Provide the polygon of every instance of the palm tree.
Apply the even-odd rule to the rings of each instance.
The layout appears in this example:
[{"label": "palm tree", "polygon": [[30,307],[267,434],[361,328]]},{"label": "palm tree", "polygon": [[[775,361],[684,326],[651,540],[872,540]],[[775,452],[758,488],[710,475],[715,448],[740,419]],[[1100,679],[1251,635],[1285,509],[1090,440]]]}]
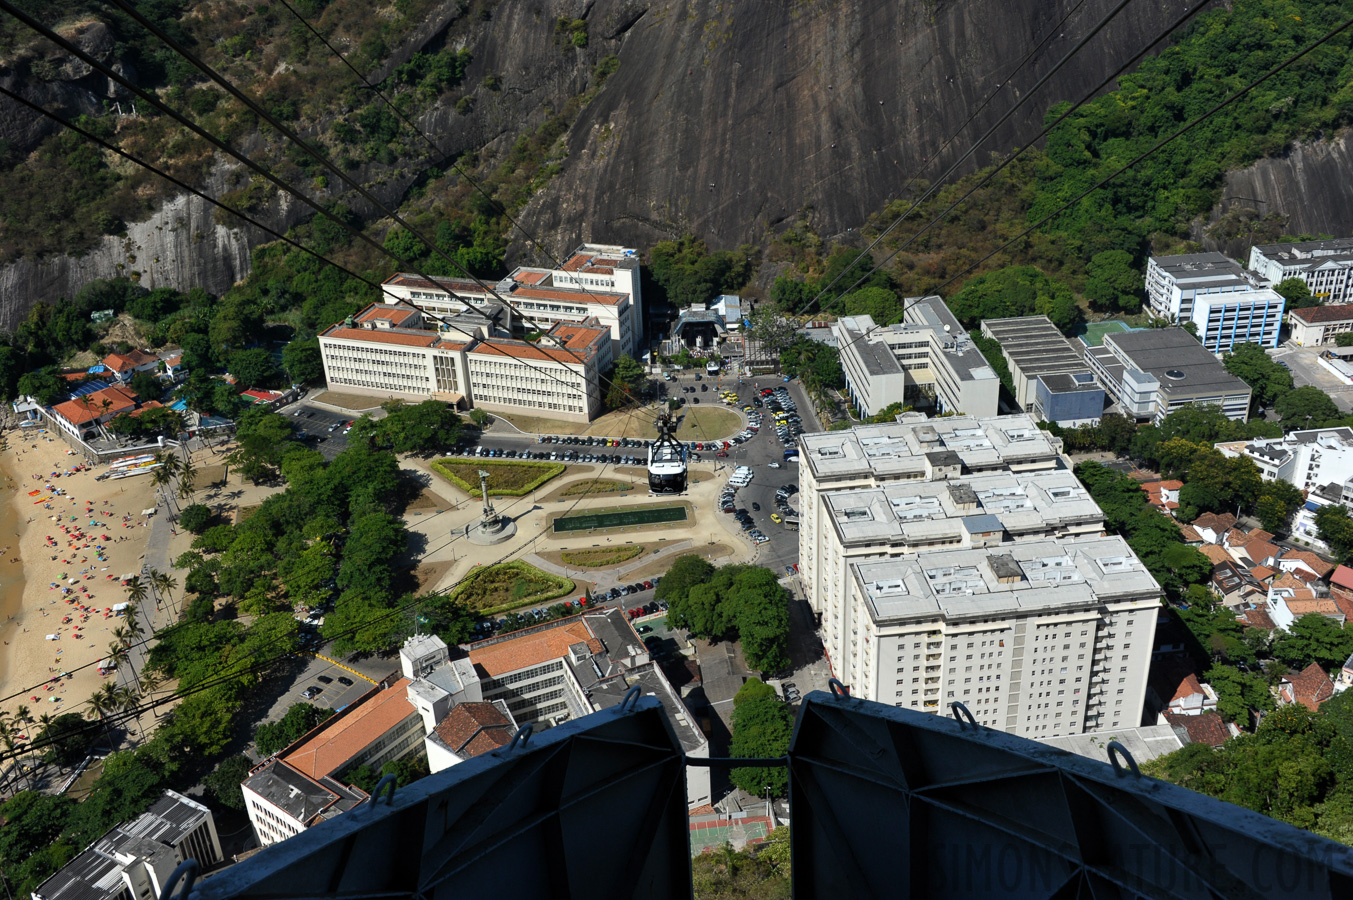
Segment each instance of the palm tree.
[{"label": "palm tree", "polygon": [[125,632],[128,638],[126,642],[128,646],[135,642],[144,632],[144,628],[141,624],[138,617],[134,615],[128,615],[124,626],[117,630]]},{"label": "palm tree", "polygon": [[[143,669],[140,680],[139,686],[142,696],[153,699],[153,694],[164,682],[164,677],[156,671],[147,671]],[[157,708],[152,704],[152,710],[156,719],[161,718]]]},{"label": "palm tree", "polygon": [[6,780],[6,788],[11,784],[11,780],[16,774],[22,776],[22,766],[18,758],[17,747],[14,733],[8,722],[2,722],[0,726],[0,740],[4,745],[11,758],[11,763]]},{"label": "palm tree", "polygon": [[118,690],[110,683],[105,683],[91,695],[85,714],[85,718],[101,720],[105,728],[110,752],[116,749],[113,739],[109,714],[115,711],[119,705],[117,700]]},{"label": "palm tree", "polygon": [[157,589],[164,592],[168,595],[175,614],[177,614],[177,608],[173,606],[174,603],[172,595],[172,591],[178,587],[176,579],[171,575],[157,570],[151,570],[150,576],[152,581]]},{"label": "palm tree", "polygon": [[179,484],[178,495],[180,499],[187,499],[193,494],[195,486],[196,469],[191,460],[192,459],[186,459],[181,462],[179,474]]},{"label": "palm tree", "polygon": [[113,696],[119,711],[132,713],[136,719],[138,736],[138,742],[144,738],[144,731],[141,721],[140,698],[138,692],[128,685],[115,689]]},{"label": "palm tree", "polygon": [[144,602],[148,595],[148,588],[146,583],[142,581],[138,574],[129,579],[125,587],[128,600],[131,608],[139,607],[140,603]]}]

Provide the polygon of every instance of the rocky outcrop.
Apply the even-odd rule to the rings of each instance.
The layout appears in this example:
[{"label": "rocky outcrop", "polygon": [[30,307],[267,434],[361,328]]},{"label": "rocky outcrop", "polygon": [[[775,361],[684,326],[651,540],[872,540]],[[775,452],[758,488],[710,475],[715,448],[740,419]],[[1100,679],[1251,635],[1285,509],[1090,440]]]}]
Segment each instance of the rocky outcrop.
[{"label": "rocky outcrop", "polygon": [[[474,55],[464,89],[473,93],[473,112],[457,113],[447,101],[421,119],[445,159],[473,151],[490,161],[503,157],[520,134],[533,129],[590,87],[596,62],[614,53],[621,65],[565,135],[562,168],[521,213],[521,221],[557,255],[583,239],[646,245],[690,230],[718,248],[760,239],[805,209],[818,232],[835,236],[857,227],[901,191],[911,177],[933,179],[1055,63],[1090,26],[1093,14],[1083,7],[1012,79],[1009,72],[1075,4],[1075,0],[897,0],[888,4],[867,0],[517,0],[492,6],[490,16],[445,27],[458,13],[453,2],[444,3],[391,58],[420,45],[468,47]],[[144,283],[222,290],[247,271],[249,248],[268,236],[217,227],[203,202],[181,199],[79,260],[18,261],[0,269],[0,327],[10,327],[33,301],[71,295],[89,278],[139,271]],[[973,166],[1033,135],[1050,103],[1083,94],[1179,13],[1174,2],[1133,3],[982,148]],[[414,142],[418,156],[361,174],[389,200],[399,198],[421,168],[443,163]],[[587,22],[588,46],[580,50],[555,30],[560,16]],[[940,148],[998,84],[1004,89],[947,149]],[[534,251],[518,240],[509,258],[530,259]],[[302,209],[279,210],[282,225],[302,218]],[[482,82],[490,74],[499,86],[491,91]]]},{"label": "rocky outcrop", "polygon": [[[621,33],[620,68],[569,135],[566,169],[531,205],[524,219],[560,248],[582,239],[623,242],[641,246],[688,230],[723,248],[758,239],[807,207],[817,231],[834,237],[859,226],[915,177],[933,180],[1070,49],[1099,13],[1082,9],[1012,79],[1009,73],[1073,5],[1073,0],[1033,3],[1004,0],[894,0],[808,0],[781,3],[723,0],[676,0],[643,4],[598,0],[589,13],[593,34]],[[1177,3],[1132,4],[985,144],[975,158],[982,165],[1036,132],[1050,103],[1080,96],[1153,38],[1181,11]],[[997,85],[1009,82],[948,149],[940,148]]]},{"label": "rocky outcrop", "polygon": [[1329,140],[1297,144],[1282,156],[1263,159],[1245,168],[1227,173],[1222,198],[1213,210],[1207,227],[1194,235],[1210,249],[1216,249],[1241,260],[1247,257],[1250,244],[1276,240],[1279,235],[1324,234],[1343,237],[1353,233],[1353,147],[1349,131],[1343,131]]}]

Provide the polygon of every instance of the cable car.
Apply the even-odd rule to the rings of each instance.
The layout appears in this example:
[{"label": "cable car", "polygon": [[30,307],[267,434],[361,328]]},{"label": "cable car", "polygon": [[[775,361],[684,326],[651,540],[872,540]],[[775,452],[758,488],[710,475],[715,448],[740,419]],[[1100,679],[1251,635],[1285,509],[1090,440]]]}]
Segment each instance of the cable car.
[{"label": "cable car", "polygon": [[681,494],[687,490],[687,451],[685,446],[673,436],[677,425],[670,415],[662,414],[657,422],[658,437],[648,449],[648,467],[650,492],[656,494]]}]

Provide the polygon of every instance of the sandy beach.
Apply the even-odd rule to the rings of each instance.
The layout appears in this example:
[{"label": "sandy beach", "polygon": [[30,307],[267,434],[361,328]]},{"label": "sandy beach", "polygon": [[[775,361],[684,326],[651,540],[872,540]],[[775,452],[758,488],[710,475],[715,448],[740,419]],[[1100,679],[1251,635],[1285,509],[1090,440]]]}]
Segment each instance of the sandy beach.
[{"label": "sandy beach", "polygon": [[0,547],[4,547],[0,578],[5,593],[0,606],[0,694],[0,706],[11,714],[24,704],[34,719],[43,713],[84,712],[87,700],[106,679],[94,665],[72,671],[105,658],[121,619],[106,611],[127,599],[119,581],[121,575],[139,572],[150,531],[141,512],[154,506],[154,488],[149,476],[99,481],[94,478],[107,467],[70,471],[85,462],[57,437],[32,429],[9,431],[7,448],[0,455],[8,499],[0,525]]}]

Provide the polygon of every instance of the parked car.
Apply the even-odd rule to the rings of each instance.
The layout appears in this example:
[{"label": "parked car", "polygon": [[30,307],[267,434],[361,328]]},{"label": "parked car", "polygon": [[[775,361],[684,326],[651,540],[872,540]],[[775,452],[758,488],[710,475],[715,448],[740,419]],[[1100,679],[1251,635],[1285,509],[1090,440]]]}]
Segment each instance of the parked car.
[{"label": "parked car", "polygon": [[345,686],[351,686],[353,683],[352,679],[345,676],[339,676],[337,680],[339,683]]}]

